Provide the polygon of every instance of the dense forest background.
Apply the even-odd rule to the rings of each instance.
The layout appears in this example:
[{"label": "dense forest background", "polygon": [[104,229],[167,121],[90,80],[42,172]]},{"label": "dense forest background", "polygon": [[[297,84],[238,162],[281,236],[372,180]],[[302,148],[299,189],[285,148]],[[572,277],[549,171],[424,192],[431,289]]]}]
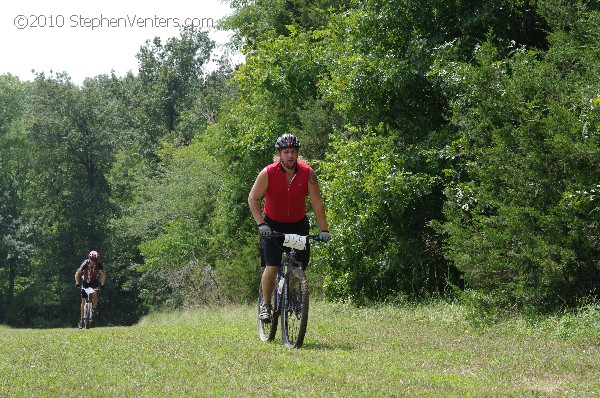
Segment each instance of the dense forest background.
[{"label": "dense forest background", "polygon": [[385,301],[425,300],[440,297],[464,300],[482,315],[493,317],[508,311],[544,313],[596,302],[600,291],[600,4],[594,0],[422,0],[229,0],[234,13],[220,23],[236,33],[231,45],[244,53],[245,63],[235,66],[223,57],[213,71],[205,69],[215,50],[207,32],[182,29],[179,38],[149,40],[139,48],[137,74],[88,77],[80,86],[72,83],[67,73],[40,74],[31,82],[6,74],[0,76],[0,323],[18,327],[47,327],[76,324],[78,317],[78,292],[74,286],[74,271],[91,249],[101,252],[109,280],[103,299],[103,320],[111,324],[132,324],[148,311],[207,303],[254,301],[259,272],[256,226],[247,207],[246,197],[259,170],[272,159],[275,138],[286,131],[300,136],[302,151],[319,175],[334,240],[314,249],[309,275],[315,295],[362,305]]}]

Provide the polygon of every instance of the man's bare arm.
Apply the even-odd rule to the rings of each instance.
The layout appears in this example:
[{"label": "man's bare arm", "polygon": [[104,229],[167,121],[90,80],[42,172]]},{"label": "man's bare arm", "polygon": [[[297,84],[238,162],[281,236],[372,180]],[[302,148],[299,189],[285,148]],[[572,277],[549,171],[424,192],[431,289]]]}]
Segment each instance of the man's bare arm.
[{"label": "man's bare arm", "polygon": [[264,223],[264,219],[262,213],[260,201],[268,187],[268,175],[265,167],[259,174],[248,196],[248,202],[252,215],[258,225]]},{"label": "man's bare arm", "polygon": [[309,182],[308,186],[311,203],[316,218],[320,228],[320,230],[328,230],[328,224],[327,222],[324,204],[321,196],[319,182],[316,174],[312,169],[309,176]]}]

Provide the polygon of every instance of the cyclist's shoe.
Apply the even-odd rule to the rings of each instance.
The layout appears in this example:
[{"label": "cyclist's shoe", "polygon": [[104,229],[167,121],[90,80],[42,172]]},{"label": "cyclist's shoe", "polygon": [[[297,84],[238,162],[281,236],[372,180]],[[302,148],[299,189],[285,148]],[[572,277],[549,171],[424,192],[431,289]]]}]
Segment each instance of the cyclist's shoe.
[{"label": "cyclist's shoe", "polygon": [[99,313],[99,310],[97,309],[93,309],[93,316],[94,318],[98,317]]},{"label": "cyclist's shoe", "polygon": [[268,304],[263,304],[261,307],[259,315],[259,319],[264,322],[269,322],[271,321],[272,309],[272,305]]},{"label": "cyclist's shoe", "polygon": [[78,324],[78,328],[81,329],[83,328],[83,320],[80,320]]}]

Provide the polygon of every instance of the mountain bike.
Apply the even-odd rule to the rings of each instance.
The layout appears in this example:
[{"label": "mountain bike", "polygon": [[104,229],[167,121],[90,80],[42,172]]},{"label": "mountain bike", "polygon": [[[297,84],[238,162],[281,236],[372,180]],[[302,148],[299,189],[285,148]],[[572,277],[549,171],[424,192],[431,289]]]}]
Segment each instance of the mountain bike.
[{"label": "mountain bike", "polygon": [[[275,287],[271,296],[272,312],[272,318],[266,321],[258,319],[259,338],[263,341],[273,341],[277,331],[279,317],[281,317],[281,331],[284,344],[291,348],[298,348],[302,346],[307,326],[309,303],[309,296],[308,283],[305,273],[302,268],[302,263],[297,259],[298,251],[305,249],[309,239],[319,241],[318,235],[310,235],[306,236],[293,234],[285,234],[273,231],[273,237],[284,237],[283,245],[291,250],[283,258],[277,273]],[[263,296],[262,283],[259,283],[258,309],[259,313],[264,301]]]},{"label": "mountain bike", "polygon": [[86,292],[87,296],[86,302],[84,303],[83,322],[83,328],[88,330],[91,326],[91,323],[93,319],[93,306],[92,297],[93,293],[98,290],[91,287],[86,287],[81,289]]}]

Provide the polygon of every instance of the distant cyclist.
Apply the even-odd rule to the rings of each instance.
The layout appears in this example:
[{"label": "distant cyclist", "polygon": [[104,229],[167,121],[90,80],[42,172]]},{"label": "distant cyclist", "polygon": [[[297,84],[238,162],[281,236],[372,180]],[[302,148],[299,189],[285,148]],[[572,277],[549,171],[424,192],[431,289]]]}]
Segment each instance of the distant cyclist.
[{"label": "distant cyclist", "polygon": [[[299,158],[300,142],[296,136],[289,134],[284,134],[275,141],[276,154],[274,162],[261,170],[248,196],[248,203],[254,219],[258,226],[258,231],[261,238],[261,247],[265,265],[261,280],[264,302],[259,314],[259,318],[264,321],[268,321],[272,315],[271,297],[274,287],[276,275],[281,262],[283,251],[282,244],[274,239],[266,239],[272,235],[272,230],[284,233],[305,235],[309,233],[310,226],[306,213],[306,197],[310,197],[311,204],[320,229],[319,238],[323,241],[330,241],[330,235],[324,206],[317,177],[315,173],[310,166]],[[304,268],[308,265],[310,248],[299,252],[299,258]],[[264,195],[264,210],[261,211],[260,200]]]},{"label": "distant cyclist", "polygon": [[[87,294],[84,289],[88,287],[103,290],[106,279],[106,274],[100,261],[100,257],[98,251],[91,251],[88,256],[88,258],[84,260],[75,273],[75,282],[77,287],[82,287],[81,294],[81,303],[79,328],[83,328],[83,319],[84,305],[87,298]],[[98,294],[96,290],[92,295],[92,304],[94,313],[97,313]]]}]

